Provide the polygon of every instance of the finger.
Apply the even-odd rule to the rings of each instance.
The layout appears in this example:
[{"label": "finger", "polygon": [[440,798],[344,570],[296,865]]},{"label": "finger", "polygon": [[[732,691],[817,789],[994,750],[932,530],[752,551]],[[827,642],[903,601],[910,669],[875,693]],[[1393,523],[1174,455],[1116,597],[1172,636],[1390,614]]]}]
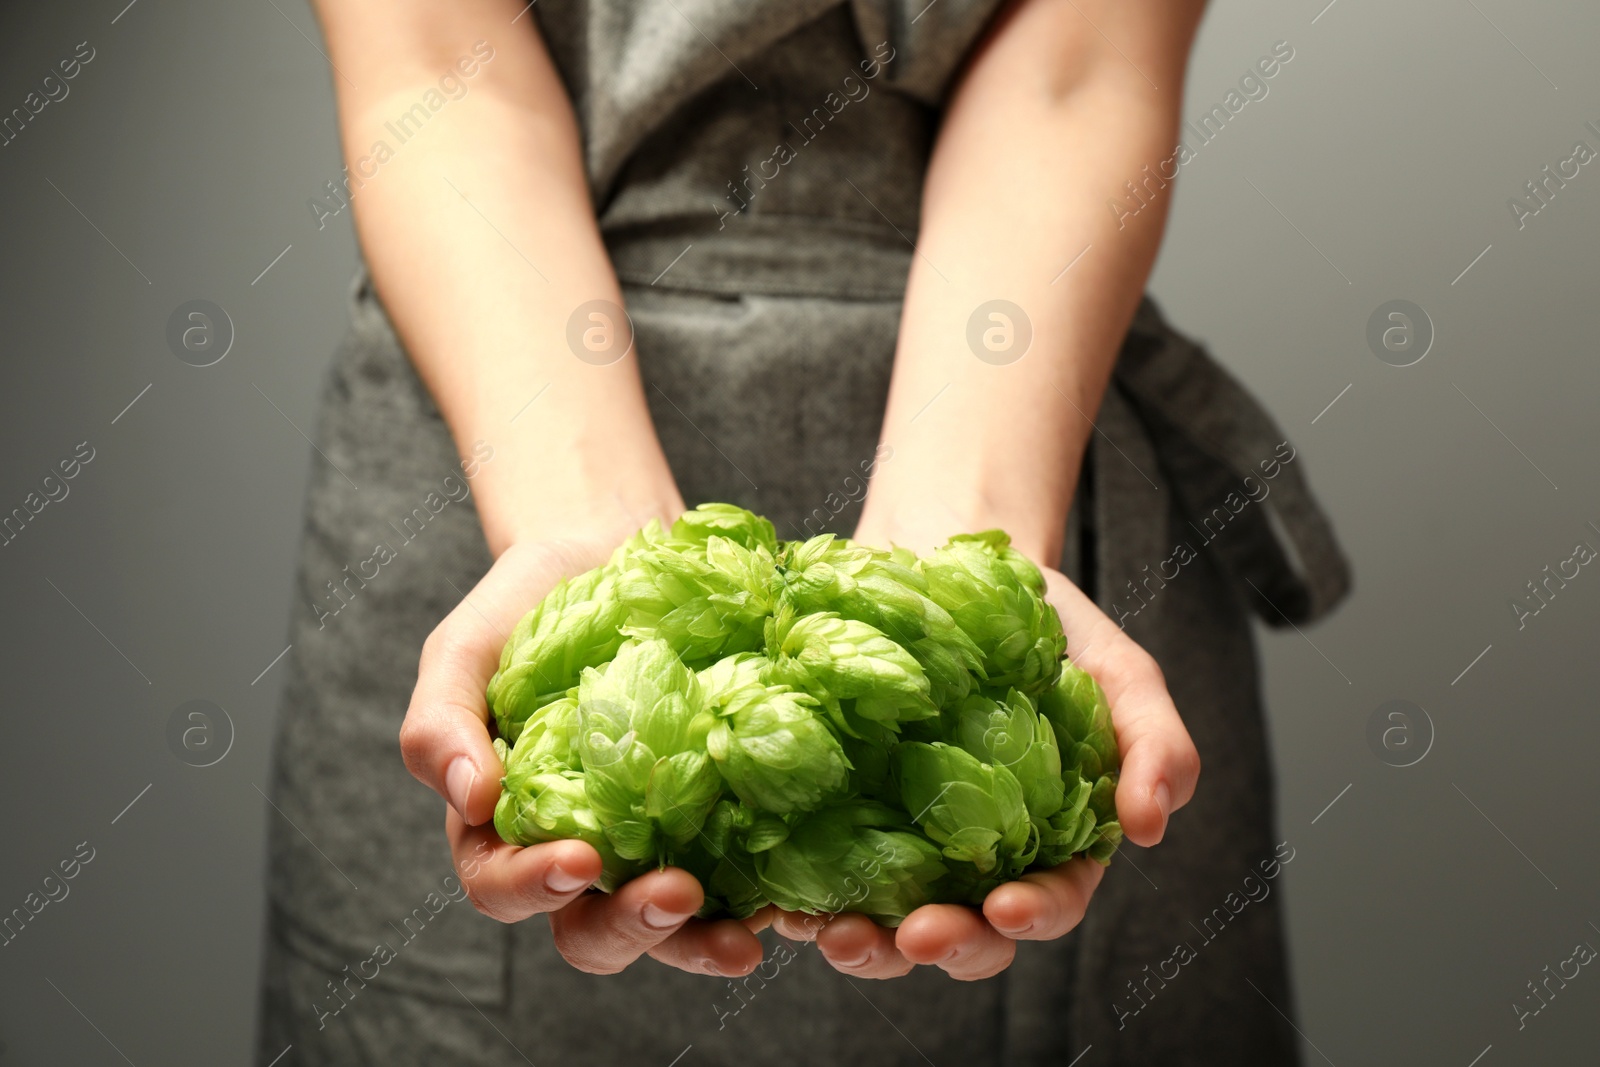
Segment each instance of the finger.
[{"label": "finger", "polygon": [[1103,877],[1104,867],[1089,858],[1081,857],[1057,867],[1023,875],[1020,880],[1003,884],[989,893],[983,903],[983,914],[993,928],[1006,937],[1018,940],[1052,940],[1065,935],[1081,922],[1093,893]]},{"label": "finger", "polygon": [[787,940],[799,942],[815,941],[819,933],[835,916],[829,915],[816,915],[773,908],[772,929]]},{"label": "finger", "polygon": [[752,973],[765,956],[762,943],[742,921],[729,919],[711,921],[691,919],[665,940],[647,951],[651,957],[676,968],[694,973],[726,977],[739,977]]},{"label": "finger", "polygon": [[914,963],[938,966],[958,980],[977,980],[993,976],[1010,965],[1015,955],[1015,942],[999,933],[974,909],[960,905],[930,904],[913,911],[896,931],[895,944],[906,959]]},{"label": "finger", "polygon": [[503,922],[518,922],[534,914],[559,910],[593,884],[601,874],[601,859],[595,848],[581,841],[559,841],[522,848],[502,842],[492,827],[468,827],[453,808],[446,808],[446,831],[458,877],[477,910]]},{"label": "finger", "polygon": [[766,929],[773,924],[774,919],[778,913],[778,909],[773,905],[768,904],[751,915],[739,921],[743,923],[745,927],[753,933],[758,933]]},{"label": "finger", "polygon": [[1116,797],[1118,819],[1127,838],[1148,847],[1160,842],[1171,814],[1192,799],[1200,771],[1200,758],[1166,686],[1157,662],[1059,572],[1049,572],[1049,599],[1059,610],[1068,638],[1068,651],[1076,665],[1089,672],[1106,692],[1122,758]]},{"label": "finger", "polygon": [[424,642],[415,689],[399,736],[402,755],[411,773],[442,796],[472,826],[492,819],[503,770],[490,741],[485,689],[499,662],[500,652],[517,620],[570,571],[574,563],[554,550],[534,545],[507,550],[458,606],[446,616]]},{"label": "finger", "polygon": [[863,978],[884,979],[899,977],[909,972],[915,965],[896,948],[894,931],[882,927],[864,915],[848,913],[834,916],[817,934],[818,949],[833,967],[843,973]]},{"label": "finger", "polygon": [[625,884],[613,894],[588,894],[578,897],[562,909],[551,914],[550,921],[556,947],[567,961],[580,970],[600,974],[616,973],[665,940],[685,924],[703,904],[703,892],[697,880],[678,867],[649,872]]}]

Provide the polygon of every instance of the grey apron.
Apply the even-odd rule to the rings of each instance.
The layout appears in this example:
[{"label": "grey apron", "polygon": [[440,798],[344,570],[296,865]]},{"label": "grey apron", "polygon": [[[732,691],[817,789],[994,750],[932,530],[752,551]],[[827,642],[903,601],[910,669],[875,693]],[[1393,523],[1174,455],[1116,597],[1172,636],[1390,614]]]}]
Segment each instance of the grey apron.
[{"label": "grey apron", "polygon": [[[1123,846],[1080,929],[1056,943],[1022,943],[1014,967],[987,981],[961,984],[928,967],[886,984],[841,976],[808,947],[764,935],[769,956],[755,976],[736,982],[679,973],[646,958],[618,976],[581,975],[559,959],[542,919],[505,927],[476,913],[452,879],[440,801],[406,774],[396,743],[423,638],[491,563],[449,435],[363,274],[353,288],[352,329],[329,375],[313,469],[274,770],[269,842],[269,907],[258,1064],[294,1047],[289,1064],[768,1064],[1069,1064],[1298,1063],[1278,899],[1271,880],[1286,857],[1273,834],[1271,782],[1250,628],[1252,610],[1272,625],[1312,620],[1340,599],[1349,580],[1337,547],[1279,430],[1223,369],[1143,304],[1126,340],[1080,480],[1063,566],[1160,661],[1206,765],[1200,791],[1154,851]],[[577,107],[603,230],[632,316],[652,415],[686,500],[735,502],[771,516],[786,536],[852,531],[880,426],[924,171],[943,92],[997,5],[958,0],[767,5],[675,0],[665,5],[543,4],[533,9]],[[762,166],[780,142],[791,146],[787,162]]]}]

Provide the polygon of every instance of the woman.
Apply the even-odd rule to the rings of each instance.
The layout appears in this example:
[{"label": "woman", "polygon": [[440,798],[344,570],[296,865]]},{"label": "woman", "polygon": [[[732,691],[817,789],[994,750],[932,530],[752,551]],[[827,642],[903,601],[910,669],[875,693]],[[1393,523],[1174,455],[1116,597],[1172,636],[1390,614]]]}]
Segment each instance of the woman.
[{"label": "woman", "polygon": [[[1293,857],[1272,836],[1270,789],[1246,608],[1297,622],[1325,610],[1343,592],[1344,568],[1285,442],[1241,390],[1141,300],[1168,201],[1153,184],[1137,217],[1105,205],[1175,144],[1184,66],[1203,3],[1136,4],[1106,0],[817,0],[788,4],[363,0],[321,0],[366,271],[355,286],[354,327],[330,381],[310,500],[291,673],[279,738],[261,1063],[292,1045],[297,1063],[889,1062],[1046,1063],[1294,1062],[1297,1056],[1276,896],[1231,911],[1241,881]],[[1000,526],[1049,573],[1073,657],[1108,689],[1124,756],[1116,807],[1130,842],[1107,872],[1085,859],[996,889],[981,909],[929,905],[892,931],[843,915],[815,936],[792,916],[696,921],[701,889],[681,870],[654,871],[611,896],[588,892],[599,858],[578,841],[515,849],[499,843],[489,822],[500,785],[482,695],[509,627],[561,577],[596,564],[632,528],[680,512],[684,500],[728,500],[770,515],[788,537],[829,530],[926,549],[953,533]],[[407,784],[400,762],[447,802],[443,847],[436,799]],[[421,644],[418,675],[396,669]]]}]

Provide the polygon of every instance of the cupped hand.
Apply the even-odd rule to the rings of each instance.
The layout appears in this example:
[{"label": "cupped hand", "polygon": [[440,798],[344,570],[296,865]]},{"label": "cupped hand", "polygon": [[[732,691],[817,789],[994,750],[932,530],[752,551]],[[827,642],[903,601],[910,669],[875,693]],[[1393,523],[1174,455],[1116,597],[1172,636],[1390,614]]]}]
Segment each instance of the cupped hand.
[{"label": "cupped hand", "polygon": [[[916,965],[936,965],[957,979],[976,980],[994,976],[1012,963],[1018,940],[1053,940],[1066,934],[1081,921],[1105,870],[1091,859],[1081,857],[1052,869],[1028,873],[989,892],[981,908],[933,903],[913,911],[896,930],[881,927],[862,915],[846,914],[825,918],[785,912],[774,915],[773,928],[792,940],[814,940],[824,957],[839,971],[862,978],[893,978],[907,973]],[[1193,797],[1201,762],[1155,661],[1062,573],[1043,567],[1048,583],[1047,600],[1058,609],[1067,638],[1068,658],[1095,678],[1106,692],[1121,753],[1121,771],[1115,799],[1119,821],[1128,840],[1148,848],[1163,839],[1169,817]]]},{"label": "cupped hand", "polygon": [[760,963],[764,950],[755,935],[769,920],[765,911],[745,921],[692,919],[704,900],[701,887],[691,874],[674,867],[648,873],[610,894],[586,892],[601,875],[601,858],[594,848],[580,841],[558,841],[524,848],[504,843],[491,825],[503,769],[491,743],[485,690],[514,624],[562,579],[606,562],[612,547],[600,541],[517,543],[502,553],[488,573],[432,633],[423,646],[417,682],[399,738],[407,769],[447,801],[446,829],[456,870],[468,897],[481,912],[500,921],[513,922],[548,913],[556,947],[571,965],[592,973],[615,973],[645,955],[694,973],[734,976],[747,974]]}]

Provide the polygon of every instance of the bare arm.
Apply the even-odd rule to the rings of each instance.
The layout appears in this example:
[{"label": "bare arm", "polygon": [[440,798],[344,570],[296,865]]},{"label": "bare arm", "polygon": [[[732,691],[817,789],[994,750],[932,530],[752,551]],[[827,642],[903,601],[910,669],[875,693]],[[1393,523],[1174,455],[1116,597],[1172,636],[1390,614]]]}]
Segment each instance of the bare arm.
[{"label": "bare arm", "polygon": [[[429,637],[399,743],[408,768],[447,801],[446,830],[461,883],[479,910],[508,922],[548,912],[557,948],[575,967],[603,974],[620,970],[644,954],[696,973],[745,975],[760,962],[763,947],[744,923],[691,920],[704,898],[695,878],[676,868],[650,872],[609,896],[583,892],[600,875],[599,853],[581,841],[560,841],[519,849],[501,842],[490,823],[504,773],[488,737],[485,688],[514,622],[562,577],[603,562],[611,545],[650,517],[674,518],[682,505],[650,422],[634,353],[610,363],[611,351],[580,360],[567,343],[568,321],[577,307],[598,298],[620,306],[621,296],[590,205],[571,105],[530,20],[513,0],[317,0],[333,63],[346,155],[363,184],[353,198],[358,231],[379,294],[464,455],[481,438],[496,450],[475,479],[477,505],[496,564]],[[405,125],[419,102],[428,113]]]},{"label": "bare arm", "polygon": [[574,112],[529,16],[512,23],[523,5],[512,0],[465,0],[442,5],[413,0],[319,0],[318,8],[335,66],[343,144],[352,175],[362,182],[352,200],[359,237],[376,286],[416,367],[437,401],[463,455],[481,438],[495,448],[495,457],[475,480],[480,514],[495,554],[517,541],[628,532],[652,515],[666,516],[680,504],[648,415],[634,354],[607,365],[579,360],[567,344],[567,324],[574,310],[590,300],[623,301],[590,205]]},{"label": "bare arm", "polygon": [[[954,92],[926,180],[921,238],[910,276],[883,437],[896,451],[872,479],[858,537],[925,549],[958,532],[1004,527],[1022,551],[1047,567],[1059,561],[1066,517],[1091,424],[1159,244],[1168,196],[1126,226],[1105,204],[1173,152],[1186,58],[1204,0],[1025,0],[1009,9],[977,52]],[[996,888],[979,911],[947,904],[921,907],[891,933],[855,916],[841,916],[816,936],[821,952],[840,970],[863,977],[890,978],[921,964],[939,966],[958,979],[983,979],[1010,965],[1017,941],[1062,937],[1081,920],[1103,872],[1092,860],[1079,859]],[[1050,600],[1061,613],[1070,653],[1107,691],[1123,756],[1116,811],[1128,839],[1146,847],[1160,842],[1171,813],[1191,799],[1200,760],[1153,660],[1060,573],[1049,569]],[[1022,309],[979,323],[981,359],[969,342],[969,320],[979,307],[998,297]],[[1019,360],[1005,342],[1017,344],[1026,320],[1033,339]],[[781,916],[778,929],[789,936],[806,935],[792,917]],[[982,345],[982,330],[997,329],[994,349]]]},{"label": "bare arm", "polygon": [[[895,447],[895,462],[881,466],[868,495],[862,528],[922,548],[960,530],[1004,526],[1028,555],[1051,565],[1059,558],[1062,533],[1090,425],[1159,245],[1170,191],[1123,227],[1106,203],[1173,153],[1187,55],[1203,0],[1031,0],[1009,10],[974,57],[951,100],[926,179],[921,235],[910,278],[883,438]],[[980,306],[999,297],[1019,306],[1031,325],[1032,344],[1016,362],[982,361],[968,345],[968,320]]]}]

